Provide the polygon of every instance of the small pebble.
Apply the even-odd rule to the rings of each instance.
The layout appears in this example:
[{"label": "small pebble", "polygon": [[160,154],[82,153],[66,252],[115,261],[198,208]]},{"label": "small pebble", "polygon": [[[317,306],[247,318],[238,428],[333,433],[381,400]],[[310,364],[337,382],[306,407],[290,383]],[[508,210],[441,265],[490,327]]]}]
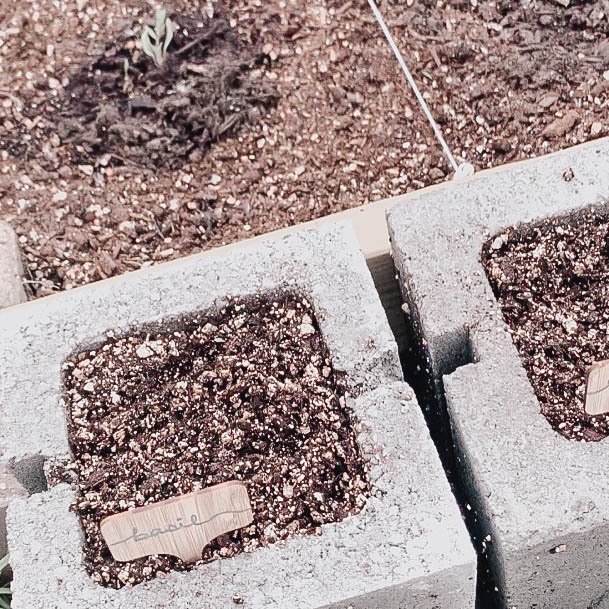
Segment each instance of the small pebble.
[{"label": "small pebble", "polygon": [[136,349],[136,354],[139,358],[144,359],[149,357],[153,355],[154,353],[149,347],[145,345],[142,345]]},{"label": "small pebble", "polygon": [[300,325],[299,330],[300,334],[304,336],[311,335],[315,333],[315,329],[311,324],[307,323],[304,323]]}]

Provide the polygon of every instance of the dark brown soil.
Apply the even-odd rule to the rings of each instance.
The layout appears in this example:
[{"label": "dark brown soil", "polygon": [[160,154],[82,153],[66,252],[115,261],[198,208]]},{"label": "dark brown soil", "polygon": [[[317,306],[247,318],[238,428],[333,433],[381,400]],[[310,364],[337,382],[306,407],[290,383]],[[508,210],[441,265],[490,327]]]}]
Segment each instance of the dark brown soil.
[{"label": "dark brown soil", "polygon": [[114,562],[100,534],[100,522],[106,516],[233,479],[246,481],[254,514],[254,524],[216,539],[201,553],[204,561],[232,556],[295,534],[317,532],[321,524],[338,521],[362,509],[370,489],[345,400],[345,388],[334,370],[308,299],[290,295],[263,299],[233,300],[216,315],[201,315],[174,325],[122,337],[109,334],[104,346],[72,356],[64,367],[65,392],[69,410],[69,434],[75,462],[67,467],[78,476],[80,496],[74,508],[80,516],[85,531],[84,562],[95,582],[112,587],[135,584],[175,569],[189,568],[175,557],[155,556],[124,563]]},{"label": "dark brown soil", "polygon": [[189,16],[169,15],[176,29],[167,51],[167,60],[160,68],[138,48],[134,30],[125,31],[91,65],[85,66],[72,78],[55,110],[52,103],[46,111],[50,125],[62,142],[73,144],[71,154],[73,162],[83,164],[127,164],[169,168],[181,166],[190,161],[200,160],[211,144],[229,136],[234,136],[244,124],[256,124],[277,101],[273,86],[265,77],[271,59],[246,41],[240,41],[230,26],[230,13],[219,3],[211,15]]},{"label": "dark brown soil", "polygon": [[[85,163],[72,142],[63,142],[48,114],[74,84],[74,79],[120,41],[136,37],[151,17],[151,5],[143,0],[69,0],[59,3],[17,0],[6,3],[0,16],[0,217],[16,227],[25,253],[32,297],[41,296],[379,199],[411,191],[450,178],[450,170],[365,1],[228,0],[229,25],[244,54],[262,52],[271,65],[263,64],[264,82],[277,92],[277,106],[252,123],[247,121],[233,135],[210,145],[201,159],[191,158],[179,168],[148,171],[146,155],[120,166],[103,156]],[[455,154],[474,163],[479,169],[556,150],[609,134],[609,25],[607,0],[572,0],[567,7],[554,0],[453,1],[410,0],[380,2],[389,25]],[[206,14],[208,0],[174,0],[164,3],[175,19]]]},{"label": "dark brown soil", "polygon": [[590,416],[583,410],[587,368],[595,362],[609,359],[609,219],[604,207],[577,216],[560,219],[524,230],[518,229],[510,230],[490,240],[483,249],[483,258],[488,276],[541,407],[541,411],[555,430],[572,440],[599,441],[609,435],[609,415]]}]

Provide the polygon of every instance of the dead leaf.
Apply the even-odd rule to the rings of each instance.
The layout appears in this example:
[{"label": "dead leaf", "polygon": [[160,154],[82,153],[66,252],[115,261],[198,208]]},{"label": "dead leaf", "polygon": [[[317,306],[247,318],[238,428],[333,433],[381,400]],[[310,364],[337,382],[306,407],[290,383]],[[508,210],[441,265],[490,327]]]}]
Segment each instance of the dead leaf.
[{"label": "dead leaf", "polygon": [[552,139],[556,139],[563,136],[573,129],[573,128],[579,121],[579,114],[574,110],[570,110],[564,117],[556,119],[543,130],[542,135],[545,138]]}]

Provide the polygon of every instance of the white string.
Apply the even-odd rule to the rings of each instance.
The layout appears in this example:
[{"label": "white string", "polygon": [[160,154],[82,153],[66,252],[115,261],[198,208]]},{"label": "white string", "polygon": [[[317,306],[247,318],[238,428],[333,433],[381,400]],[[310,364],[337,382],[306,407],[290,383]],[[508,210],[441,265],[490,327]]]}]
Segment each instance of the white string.
[{"label": "white string", "polygon": [[367,0],[383,32],[411,87],[439,142],[455,173],[454,179],[457,179],[473,175],[474,171],[474,167],[468,163],[464,163],[460,165],[457,163],[432,114],[406,64],[401,53],[396,44],[374,0]]}]

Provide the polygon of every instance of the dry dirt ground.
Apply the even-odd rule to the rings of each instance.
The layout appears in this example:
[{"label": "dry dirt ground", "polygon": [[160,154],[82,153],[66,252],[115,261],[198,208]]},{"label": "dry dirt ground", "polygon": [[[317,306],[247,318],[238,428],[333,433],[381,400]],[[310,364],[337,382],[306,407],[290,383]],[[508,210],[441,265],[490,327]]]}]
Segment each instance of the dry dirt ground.
[{"label": "dry dirt ground", "polygon": [[[126,154],[71,142],[55,113],[71,101],[88,102],[90,93],[69,97],[80,74],[93,73],[110,48],[117,57],[132,57],[142,25],[153,17],[154,2],[107,0],[16,0],[4,3],[0,21],[0,217],[15,226],[26,258],[30,296],[36,297],[292,224],[445,180],[449,175],[448,166],[364,0],[226,0],[229,34],[255,63],[246,70],[274,99],[235,121],[224,133],[196,131],[198,146],[168,163],[158,162],[125,143]],[[483,168],[548,152],[609,134],[609,0],[450,1],[409,0],[379,3],[455,154]],[[205,16],[223,11],[218,2],[175,0],[165,4],[171,16],[205,27]],[[115,119],[150,117],[157,108],[127,105]],[[164,104],[180,92],[179,83],[171,83],[159,96]],[[183,31],[168,52],[176,54],[188,38]],[[121,94],[99,87],[100,103]]]}]

